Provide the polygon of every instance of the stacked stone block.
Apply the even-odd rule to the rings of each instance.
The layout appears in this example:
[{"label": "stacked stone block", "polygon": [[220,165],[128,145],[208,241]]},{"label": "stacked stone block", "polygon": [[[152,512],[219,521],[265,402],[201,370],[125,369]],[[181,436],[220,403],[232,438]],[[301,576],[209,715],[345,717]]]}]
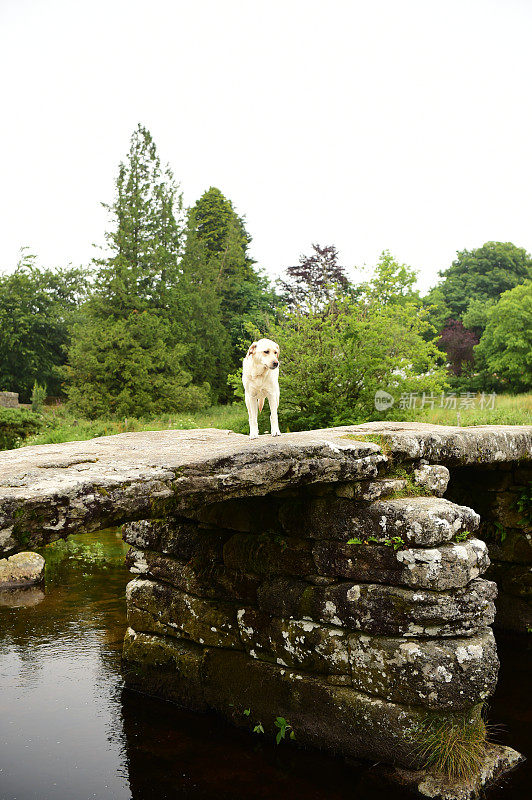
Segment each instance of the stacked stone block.
[{"label": "stacked stone block", "polygon": [[441,498],[448,478],[447,470],[428,467],[416,479],[428,496],[396,496],[407,489],[405,479],[384,478],[302,489],[297,493],[228,501],[192,510],[189,517],[128,523],[123,534],[132,547],[127,560],[136,576],[127,588],[128,628],[124,646],[124,673],[128,686],[172,700],[189,709],[218,711],[237,724],[276,733],[274,720],[282,716],[294,731],[297,741],[348,756],[373,759],[412,768],[420,768],[419,739],[424,725],[432,718],[476,717],[496,684],[498,661],[491,627],[494,617],[495,584],[481,577],[489,565],[486,545],[474,535],[480,519],[472,509]]}]

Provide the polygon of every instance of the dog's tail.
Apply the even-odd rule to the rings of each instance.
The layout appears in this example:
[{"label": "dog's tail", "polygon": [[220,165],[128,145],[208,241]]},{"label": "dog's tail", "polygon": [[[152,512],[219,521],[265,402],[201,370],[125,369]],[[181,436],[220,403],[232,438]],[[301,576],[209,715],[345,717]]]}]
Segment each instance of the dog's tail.
[{"label": "dog's tail", "polygon": [[258,400],[258,406],[259,412],[261,412],[264,406],[265,399],[263,398],[262,398]]}]

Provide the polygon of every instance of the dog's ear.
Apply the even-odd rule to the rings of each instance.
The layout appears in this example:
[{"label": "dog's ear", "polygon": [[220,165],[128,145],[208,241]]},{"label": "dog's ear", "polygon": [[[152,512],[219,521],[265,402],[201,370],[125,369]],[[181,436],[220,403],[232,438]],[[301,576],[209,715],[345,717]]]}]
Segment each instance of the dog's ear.
[{"label": "dog's ear", "polygon": [[253,356],[256,351],[257,346],[257,342],[256,341],[252,343],[248,349],[247,354],[247,356]]}]

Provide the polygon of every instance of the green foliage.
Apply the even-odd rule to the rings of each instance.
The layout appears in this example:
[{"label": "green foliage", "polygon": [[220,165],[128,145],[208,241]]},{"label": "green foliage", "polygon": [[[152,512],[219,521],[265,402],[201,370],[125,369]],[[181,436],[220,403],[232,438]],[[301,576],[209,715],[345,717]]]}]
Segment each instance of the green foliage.
[{"label": "green foliage", "polygon": [[450,778],[466,781],[473,779],[479,772],[483,762],[487,741],[486,726],[480,714],[473,712],[466,712],[456,716],[436,715],[427,718],[416,733],[416,749],[422,768],[442,774]]},{"label": "green foliage", "polygon": [[265,732],[264,728],[261,722],[260,722],[253,728],[253,732],[259,734],[264,734]]},{"label": "green foliage", "polygon": [[417,278],[417,272],[408,265],[399,263],[388,250],[384,250],[381,254],[374,271],[373,278],[368,282],[359,287],[359,291],[372,306],[376,303],[383,305],[390,305],[405,304],[412,301],[419,301],[417,292],[413,288]]},{"label": "green foliage", "polygon": [[67,393],[73,409],[89,418],[112,415],[131,415],[140,416],[167,411],[197,410],[210,404],[209,384],[192,385],[192,375],[181,366],[186,358],[186,346],[177,338],[181,330],[174,323],[182,304],[183,297],[179,289],[179,259],[182,247],[181,197],[170,170],[163,170],[150,133],[139,124],[132,137],[127,162],[120,164],[114,203],[107,207],[113,220],[112,230],[106,235],[111,254],[108,258],[100,260],[95,290],[83,310],[84,320],[74,327],[68,365],[62,373],[68,382]]},{"label": "green foliage", "polygon": [[115,197],[112,204],[103,204],[110,214],[111,228],[106,234],[109,257],[100,259],[96,262],[99,268],[90,306],[92,316],[102,318],[126,318],[133,312],[155,310],[167,320],[175,313],[177,305],[176,289],[179,275],[178,261],[181,254],[183,238],[182,197],[169,167],[162,167],[154,142],[148,130],[139,124],[131,137],[127,161],[120,163],[115,188]]},{"label": "green foliage", "polygon": [[278,732],[276,736],[276,744],[279,745],[282,740],[286,738],[286,735],[289,731],[289,739],[296,739],[295,734],[289,722],[283,717],[277,717],[274,723],[274,725],[278,728]]},{"label": "green foliage", "polygon": [[12,449],[21,445],[27,437],[38,432],[42,426],[42,420],[34,414],[24,409],[9,409],[0,407],[0,450]]},{"label": "green foliage", "polygon": [[[379,263],[375,279],[364,287],[364,296],[358,300],[347,297],[337,300],[322,310],[305,313],[301,311],[283,315],[278,323],[271,326],[267,335],[279,343],[281,356],[281,421],[292,430],[298,430],[348,424],[382,417],[383,411],[377,411],[374,404],[376,390],[387,389],[398,401],[402,393],[440,391],[445,385],[445,371],[437,365],[441,355],[434,343],[422,338],[428,326],[427,313],[410,290],[411,282],[409,273],[399,265],[395,270],[387,257]],[[405,411],[398,402],[386,413],[389,419],[405,418]],[[397,295],[393,294],[391,286],[397,278]]]},{"label": "green foliage", "polygon": [[61,394],[60,377],[56,368],[66,362],[65,349],[69,341],[70,329],[87,286],[86,274],[80,269],[41,270],[36,266],[34,257],[23,250],[18,265],[12,274],[0,277],[0,386],[19,393],[21,402],[29,402],[32,387],[37,379],[47,384],[51,394]]},{"label": "green foliage", "polygon": [[363,545],[367,545],[373,543],[390,547],[396,551],[405,546],[405,542],[401,536],[387,537],[383,539],[375,536],[369,536],[362,539],[358,537],[354,537],[348,540],[346,544]]},{"label": "green foliage", "polygon": [[497,304],[489,310],[487,325],[479,343],[474,350],[483,370],[486,384],[496,388],[503,387],[507,391],[516,393],[526,391],[532,388],[532,281],[528,281],[504,293]]},{"label": "green foliage", "polygon": [[32,389],[31,400],[32,411],[36,413],[42,412],[47,394],[47,390],[46,386],[41,386],[36,380]]},{"label": "green foliage", "polygon": [[489,317],[489,313],[498,300],[494,299],[479,298],[473,297],[463,315],[462,320],[464,327],[472,331],[479,337],[484,330]]},{"label": "green foliage", "polygon": [[467,530],[456,533],[453,538],[453,542],[459,543],[467,540],[471,535],[470,531]]},{"label": "green foliage", "polygon": [[444,279],[440,286],[445,302],[449,309],[451,317],[458,319],[465,313],[473,299],[475,302],[475,313],[477,313],[480,303],[488,303],[499,300],[500,295],[532,277],[532,257],[522,248],[517,247],[511,243],[495,242],[487,242],[482,247],[470,250],[457,251],[457,258],[448,269],[439,273]]},{"label": "green foliage", "polygon": [[215,258],[210,256],[206,243],[199,237],[193,222],[193,216],[189,214],[189,221],[186,233],[185,251],[180,264],[181,273],[177,291],[179,299],[179,309],[174,318],[172,328],[172,338],[186,346],[186,363],[194,382],[201,383],[207,376],[211,387],[211,398],[214,402],[227,394],[227,375],[232,365],[232,346],[229,333],[225,326],[222,315],[222,297],[220,291],[219,268]]},{"label": "green foliage", "polygon": [[532,487],[527,487],[520,494],[516,502],[516,508],[520,514],[523,524],[530,526],[532,523]]},{"label": "green foliage", "polygon": [[[254,267],[248,252],[248,248],[251,238],[246,231],[243,220],[235,211],[230,200],[225,197],[219,189],[211,186],[190,210],[187,231],[187,242],[200,242],[204,249],[203,258],[198,261],[197,276],[207,275],[207,281],[213,285],[219,299],[219,309],[213,319],[214,326],[222,332],[218,345],[214,347],[214,357],[221,360],[220,374],[224,376],[224,384],[220,381],[216,388],[220,397],[227,399],[229,395],[225,381],[228,369],[236,369],[242,358],[242,341],[246,334],[246,323],[263,324],[273,313],[275,295],[269,287],[268,282]],[[225,346],[228,338],[230,347]]]},{"label": "green foliage", "polygon": [[70,355],[70,364],[65,370],[68,381],[68,395],[72,408],[90,419],[107,415],[140,416],[169,411],[197,410],[209,404],[209,384],[200,387],[191,385],[189,373],[181,368],[183,346],[168,346],[168,324],[154,313],[146,311],[142,313],[133,313],[125,319],[107,320],[90,319],[83,325],[76,325]]}]

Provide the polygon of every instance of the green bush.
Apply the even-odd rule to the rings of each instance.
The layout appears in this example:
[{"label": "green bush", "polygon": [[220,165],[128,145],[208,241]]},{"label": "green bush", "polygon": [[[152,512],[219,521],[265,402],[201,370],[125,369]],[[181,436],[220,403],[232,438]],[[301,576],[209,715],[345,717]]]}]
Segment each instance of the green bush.
[{"label": "green bush", "polygon": [[0,450],[12,449],[21,445],[26,437],[30,435],[35,434],[41,429],[42,425],[41,419],[25,409],[9,409],[0,407]]},{"label": "green bush", "polygon": [[32,388],[31,400],[32,412],[38,413],[42,411],[47,394],[47,390],[46,386],[41,386],[36,380]]},{"label": "green bush", "polygon": [[[402,394],[440,392],[446,384],[445,371],[436,365],[440,355],[434,344],[423,339],[426,323],[424,312],[412,301],[384,304],[356,302],[346,298],[323,311],[307,313],[292,313],[271,329],[269,336],[279,343],[281,356],[280,382],[282,402],[280,412],[282,422],[292,431],[356,423],[373,419],[404,419],[410,413],[400,405]],[[394,405],[384,412],[375,408],[375,395],[378,390],[384,390],[394,397]]]}]

